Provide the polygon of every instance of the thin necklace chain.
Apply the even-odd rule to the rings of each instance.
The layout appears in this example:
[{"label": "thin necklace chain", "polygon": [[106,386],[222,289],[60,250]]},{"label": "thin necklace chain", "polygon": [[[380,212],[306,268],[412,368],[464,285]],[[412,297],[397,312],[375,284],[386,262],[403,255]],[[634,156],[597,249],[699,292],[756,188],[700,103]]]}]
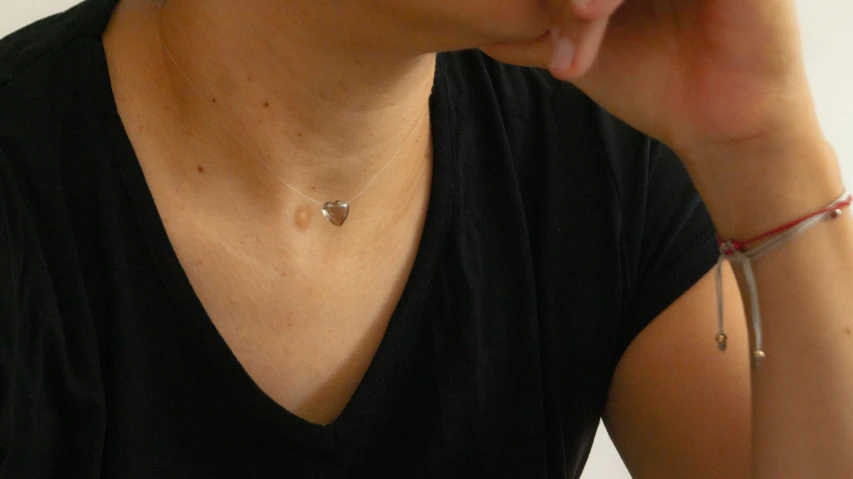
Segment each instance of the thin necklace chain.
[{"label": "thin necklace chain", "polygon": [[[291,190],[311,202],[321,206],[323,206],[328,202],[320,201],[307,195],[287,182],[265,161],[261,155],[257,153],[233,131],[207,102],[204,96],[177,62],[168,48],[164,43],[163,48],[170,60],[181,74],[194,92],[210,110],[211,114],[233,138],[259,161],[278,181]],[[397,158],[417,130],[426,115],[427,116],[425,112],[420,118],[406,139],[395,153],[388,161],[366,184],[358,193],[344,203],[350,203],[361,197],[390,164]]]}]

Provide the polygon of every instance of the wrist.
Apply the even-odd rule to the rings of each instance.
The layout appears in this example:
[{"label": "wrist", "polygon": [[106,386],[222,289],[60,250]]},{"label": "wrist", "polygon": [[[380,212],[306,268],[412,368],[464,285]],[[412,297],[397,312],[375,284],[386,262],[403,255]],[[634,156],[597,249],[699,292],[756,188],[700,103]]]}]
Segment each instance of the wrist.
[{"label": "wrist", "polygon": [[741,239],[754,236],[821,208],[838,197],[843,192],[843,183],[838,162],[834,151],[821,134],[797,136],[790,135],[784,141],[743,143],[738,145],[684,153],[691,176],[711,215],[720,235],[727,238]]}]

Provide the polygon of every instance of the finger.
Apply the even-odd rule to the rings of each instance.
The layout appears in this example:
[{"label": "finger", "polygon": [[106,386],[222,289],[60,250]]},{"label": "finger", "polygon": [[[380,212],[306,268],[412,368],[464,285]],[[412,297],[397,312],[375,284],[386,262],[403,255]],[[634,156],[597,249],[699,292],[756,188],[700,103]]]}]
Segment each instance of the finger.
[{"label": "finger", "polygon": [[572,11],[576,17],[585,20],[593,20],[613,15],[616,11],[624,2],[624,0],[572,0]]},{"label": "finger", "polygon": [[589,21],[582,21],[575,18],[552,30],[551,38],[552,48],[549,70],[556,78],[567,81],[576,80],[590,70],[597,56],[606,33],[609,20],[609,16]]}]

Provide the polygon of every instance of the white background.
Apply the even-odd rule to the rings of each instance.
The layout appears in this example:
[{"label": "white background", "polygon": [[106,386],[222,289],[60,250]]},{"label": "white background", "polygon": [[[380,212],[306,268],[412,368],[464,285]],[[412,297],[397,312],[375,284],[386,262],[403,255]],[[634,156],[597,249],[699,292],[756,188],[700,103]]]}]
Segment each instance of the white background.
[{"label": "white background", "polygon": [[[853,52],[853,27],[849,26],[853,18],[853,3],[848,0],[797,0],[800,11],[807,65],[820,117],[828,137],[841,158],[847,184],[853,189]],[[4,0],[0,10],[0,37],[32,21],[75,4],[77,0]],[[601,428],[583,479],[630,479],[605,431]]]}]

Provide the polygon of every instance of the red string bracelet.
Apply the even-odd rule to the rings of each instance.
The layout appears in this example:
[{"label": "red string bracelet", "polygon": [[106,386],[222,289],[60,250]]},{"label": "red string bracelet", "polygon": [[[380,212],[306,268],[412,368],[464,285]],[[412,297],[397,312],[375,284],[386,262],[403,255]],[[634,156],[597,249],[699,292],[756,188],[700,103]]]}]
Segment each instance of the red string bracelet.
[{"label": "red string bracelet", "polygon": [[825,208],[792,221],[760,235],[743,241],[733,240],[726,240],[719,236],[717,238],[720,249],[725,253],[729,251],[743,251],[752,245],[792,229],[804,222],[815,217],[824,215],[831,212],[836,213],[836,216],[840,216],[842,210],[853,203],[853,195],[846,194],[846,200],[844,197]]},{"label": "red string bracelet", "polygon": [[720,351],[725,351],[727,344],[727,337],[723,331],[724,309],[722,282],[722,265],[725,260],[743,265],[750,299],[754,343],[753,358],[756,368],[765,357],[765,353],[762,347],[761,315],[758,296],[758,290],[752,267],[752,262],[789,241],[823,220],[838,218],[843,213],[843,209],[850,207],[853,202],[853,195],[846,191],[841,197],[823,209],[797,219],[746,241],[724,240],[718,236],[720,255],[716,270],[716,283],[718,306],[718,331],[716,341]]}]

